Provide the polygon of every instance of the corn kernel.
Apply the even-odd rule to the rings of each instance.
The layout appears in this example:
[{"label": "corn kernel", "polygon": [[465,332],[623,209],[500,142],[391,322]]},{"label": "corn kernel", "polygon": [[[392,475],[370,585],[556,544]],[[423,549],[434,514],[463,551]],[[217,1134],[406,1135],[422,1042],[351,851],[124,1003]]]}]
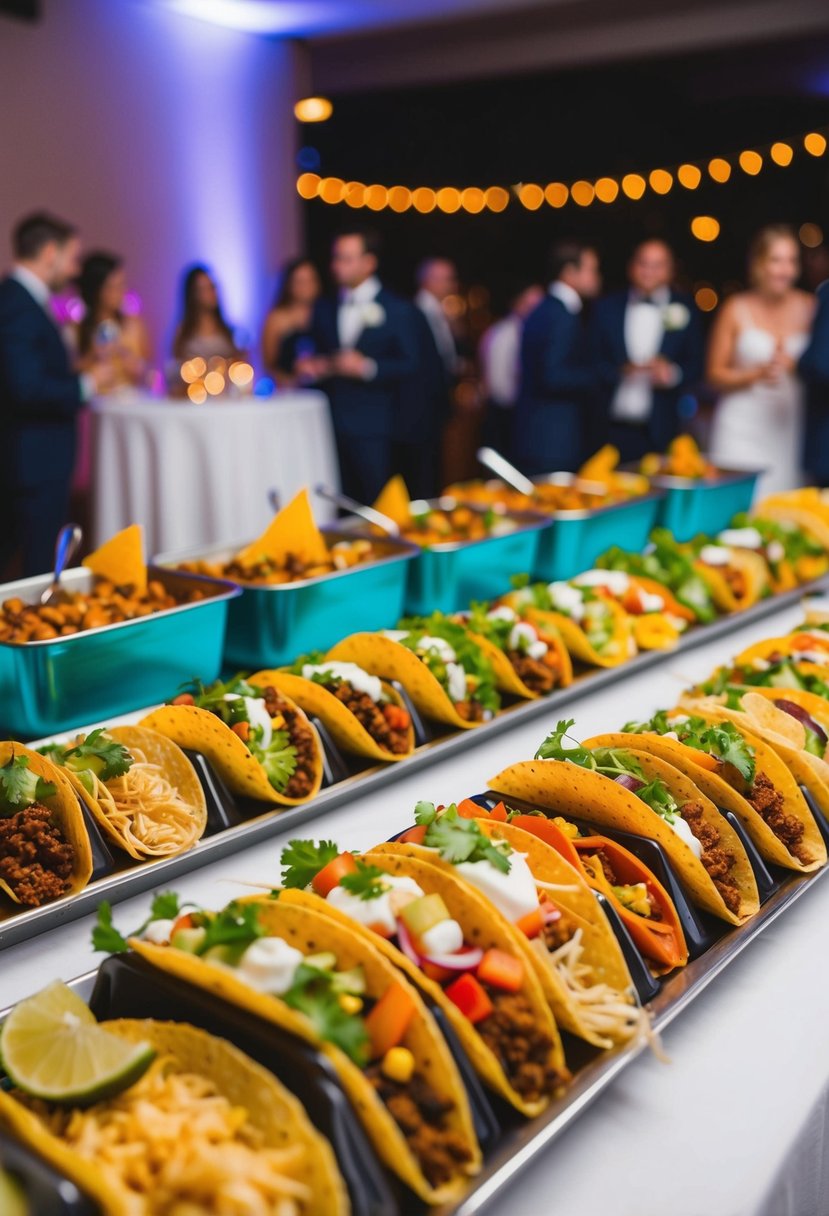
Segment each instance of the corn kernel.
[{"label": "corn kernel", "polygon": [[400,1046],[389,1049],[382,1060],[381,1070],[384,1075],[391,1080],[404,1084],[411,1080],[415,1067],[415,1060],[413,1054],[406,1048]]},{"label": "corn kernel", "polygon": [[359,1014],[363,1007],[363,1001],[358,997],[352,994],[344,993],[339,996],[339,1003],[341,1008],[346,1014],[353,1015]]}]

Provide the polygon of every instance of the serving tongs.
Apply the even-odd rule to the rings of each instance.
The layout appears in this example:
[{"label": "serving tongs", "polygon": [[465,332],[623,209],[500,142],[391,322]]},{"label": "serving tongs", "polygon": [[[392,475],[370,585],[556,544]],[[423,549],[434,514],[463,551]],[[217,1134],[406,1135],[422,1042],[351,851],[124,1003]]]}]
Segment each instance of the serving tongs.
[{"label": "serving tongs", "polygon": [[400,528],[390,517],[372,507],[363,504],[347,495],[320,484],[315,487],[315,494],[319,497],[343,510],[352,512],[383,531],[388,535],[396,538],[400,536]]},{"label": "serving tongs", "polygon": [[533,499],[537,498],[538,494],[536,485],[523,474],[501,454],[491,447],[483,446],[476,453],[478,461],[516,491]]},{"label": "serving tongs", "polygon": [[81,527],[75,523],[68,523],[61,528],[56,539],[54,566],[52,581],[42,593],[40,597],[40,606],[46,606],[63,595],[60,583],[61,576],[81,542],[83,534]]}]

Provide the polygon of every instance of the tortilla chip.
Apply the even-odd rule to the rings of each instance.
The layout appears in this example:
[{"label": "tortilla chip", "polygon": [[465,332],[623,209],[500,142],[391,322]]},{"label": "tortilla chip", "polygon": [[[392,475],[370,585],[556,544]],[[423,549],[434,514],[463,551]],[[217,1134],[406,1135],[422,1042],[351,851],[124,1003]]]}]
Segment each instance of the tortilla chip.
[{"label": "tortilla chip", "polygon": [[336,1046],[323,1040],[307,1017],[286,1005],[279,997],[259,992],[234,970],[177,949],[140,940],[130,941],[131,948],[152,964],[284,1029],[313,1046],[331,1062],[350,1102],[381,1159],[417,1194],[428,1203],[446,1203],[465,1189],[464,1175],[477,1173],[481,1160],[467,1095],[450,1050],[421,997],[370,939],[365,939],[326,915],[327,904],[313,895],[305,907],[281,897],[277,900],[254,895],[240,901],[257,905],[259,921],[267,935],[282,938],[307,955],[330,951],[336,955],[338,971],[361,967],[369,999],[377,1001],[392,984],[400,984],[409,990],[417,1011],[401,1044],[414,1054],[417,1072],[437,1095],[453,1104],[448,1117],[449,1129],[464,1138],[472,1155],[469,1164],[459,1169],[453,1181],[438,1188],[430,1186],[399,1127],[361,1069]]},{"label": "tortilla chip", "polygon": [[473,729],[482,723],[467,721],[459,715],[440,683],[421,660],[410,650],[398,642],[376,633],[356,633],[342,640],[328,652],[326,659],[354,662],[371,674],[389,681],[397,681],[403,685],[419,712],[432,719],[460,729]]},{"label": "tortilla chip", "polygon": [[610,444],[605,444],[586,461],[577,472],[577,479],[609,484],[612,482],[614,473],[619,463],[620,455],[619,449]]},{"label": "tortilla chip", "polygon": [[[131,1042],[150,1042],[159,1056],[169,1057],[171,1071],[191,1073],[208,1079],[232,1105],[245,1110],[248,1122],[261,1133],[263,1147],[286,1150],[299,1143],[306,1149],[302,1163],[287,1172],[310,1189],[312,1197],[306,1216],[347,1216],[350,1202],[330,1144],[313,1127],[301,1103],[271,1073],[228,1042],[186,1024],[151,1020],[119,1019],[100,1023],[107,1031]],[[106,1178],[101,1170],[48,1131],[39,1117],[10,1094],[0,1090],[0,1126],[10,1130],[100,1205],[100,1210],[114,1216],[127,1216],[145,1207],[136,1193]]]},{"label": "tortilla chip", "polygon": [[116,586],[132,586],[139,591],[145,591],[147,586],[147,571],[144,551],[143,530],[139,524],[133,524],[117,533],[84,559],[82,564],[96,575],[109,580]]},{"label": "tortilla chip", "polygon": [[313,515],[307,489],[302,489],[273,519],[263,534],[237,553],[235,560],[244,566],[266,558],[278,565],[284,564],[289,554],[312,564],[327,564],[330,559],[328,548]]},{"label": "tortilla chip", "polygon": [[316,773],[313,788],[305,799],[293,799],[279,793],[270,783],[263,767],[243,741],[219,718],[208,710],[193,705],[165,705],[150,713],[139,725],[159,732],[182,748],[200,752],[208,759],[233,793],[269,803],[291,806],[308,802],[318,793],[322,783],[323,767],[321,744],[312,723],[307,724],[316,741]]},{"label": "tortilla chip", "polygon": [[[0,768],[16,757],[24,754],[29,760],[29,769],[43,779],[56,785],[57,791],[54,796],[44,799],[43,803],[52,813],[52,819],[73,851],[73,868],[65,894],[61,898],[76,894],[87,886],[92,875],[93,865],[91,846],[80,803],[72,784],[62,770],[46,757],[22,744],[11,742],[0,742]],[[21,902],[7,882],[0,877],[0,896],[7,896],[16,907],[22,907]],[[10,914],[0,906],[0,920]]]},{"label": "tortilla chip", "polygon": [[374,509],[389,517],[402,529],[407,528],[412,522],[409,492],[403,477],[397,473],[384,486],[374,504]]},{"label": "tortilla chip", "polygon": [[638,834],[660,843],[698,906],[730,924],[741,925],[759,910],[759,898],[755,877],[739,837],[717,809],[683,773],[648,753],[630,749],[648,778],[663,780],[679,803],[698,802],[702,804],[705,821],[717,827],[724,845],[737,857],[733,873],[741,893],[741,904],[738,913],[731,913],[695,852],[665,821],[630,791],[600,774],[564,761],[534,760],[514,764],[492,778],[489,783],[493,791],[609,828]]}]

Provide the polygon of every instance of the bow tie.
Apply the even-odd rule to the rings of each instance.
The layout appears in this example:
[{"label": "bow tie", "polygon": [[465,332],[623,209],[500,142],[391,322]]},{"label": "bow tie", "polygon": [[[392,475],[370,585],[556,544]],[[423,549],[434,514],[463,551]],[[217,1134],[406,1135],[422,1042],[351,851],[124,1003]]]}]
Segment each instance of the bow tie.
[{"label": "bow tie", "polygon": [[634,297],[633,302],[637,303],[650,305],[656,307],[662,307],[662,301],[654,296],[643,294],[639,294]]}]

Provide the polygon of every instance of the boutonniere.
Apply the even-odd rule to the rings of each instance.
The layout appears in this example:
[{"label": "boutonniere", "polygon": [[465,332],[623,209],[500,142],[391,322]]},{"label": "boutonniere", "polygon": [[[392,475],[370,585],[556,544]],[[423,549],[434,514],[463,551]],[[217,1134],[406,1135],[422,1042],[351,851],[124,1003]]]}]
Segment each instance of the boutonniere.
[{"label": "boutonniere", "polygon": [[361,311],[361,317],[364,328],[374,328],[380,326],[385,322],[386,316],[385,309],[374,300],[363,305]]},{"label": "boutonniere", "polygon": [[680,302],[672,302],[666,305],[663,314],[663,320],[665,331],[672,332],[682,330],[687,327],[690,320],[690,313],[688,308]]}]

